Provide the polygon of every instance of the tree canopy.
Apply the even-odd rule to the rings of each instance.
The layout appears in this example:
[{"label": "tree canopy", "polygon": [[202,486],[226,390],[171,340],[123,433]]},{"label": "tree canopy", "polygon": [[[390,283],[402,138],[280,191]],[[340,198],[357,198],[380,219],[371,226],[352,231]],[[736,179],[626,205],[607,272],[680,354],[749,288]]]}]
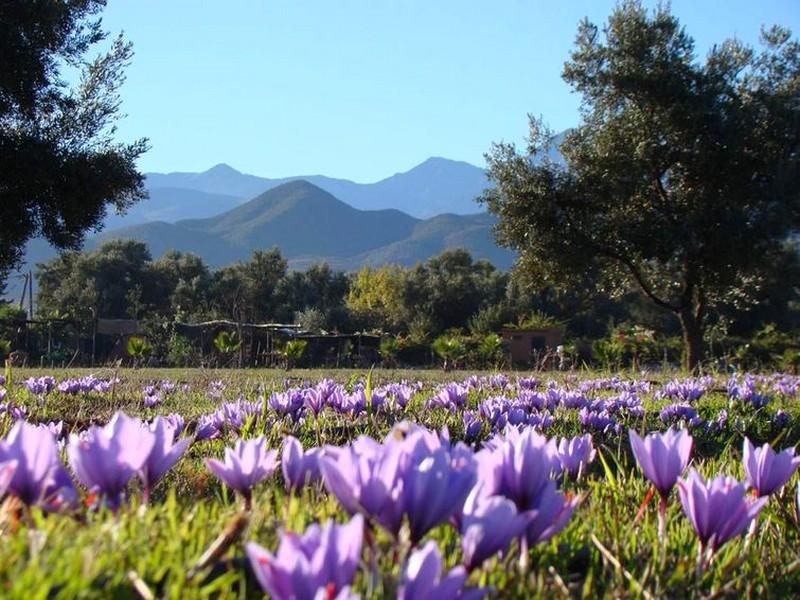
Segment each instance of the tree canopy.
[{"label": "tree canopy", "polygon": [[[111,42],[108,51],[89,61],[85,56],[94,45],[106,39],[98,14],[105,5],[105,0],[8,0],[0,3],[0,189],[0,221],[3,225],[3,234],[0,238],[0,279],[21,260],[26,240],[40,235],[60,249],[78,249],[86,231],[100,226],[109,206],[121,211],[144,196],[143,177],[136,169],[135,161],[148,147],[144,138],[126,145],[115,141],[115,122],[119,115],[120,101],[117,93],[124,80],[123,72],[132,55],[131,45],[119,37]],[[77,84],[69,85],[66,80],[77,73]]]},{"label": "tree canopy", "polygon": [[635,285],[652,303],[677,315],[683,331],[687,367],[696,368],[703,355],[703,334],[711,312],[721,304],[746,304],[800,222],[800,172],[797,161],[800,138],[800,46],[787,30],[776,26],[763,31],[760,52],[732,39],[714,47],[702,62],[697,59],[693,41],[665,6],[649,12],[638,1],[619,4],[602,30],[585,20],[579,26],[574,49],[562,76],[582,98],[582,123],[568,133],[560,149],[566,162],[563,167],[545,159],[552,138],[541,120],[531,119],[530,144],[525,153],[508,144],[496,144],[488,157],[490,177],[497,185],[482,198],[500,219],[496,232],[501,243],[520,251],[520,267],[559,286],[592,279],[602,293],[621,293]]}]

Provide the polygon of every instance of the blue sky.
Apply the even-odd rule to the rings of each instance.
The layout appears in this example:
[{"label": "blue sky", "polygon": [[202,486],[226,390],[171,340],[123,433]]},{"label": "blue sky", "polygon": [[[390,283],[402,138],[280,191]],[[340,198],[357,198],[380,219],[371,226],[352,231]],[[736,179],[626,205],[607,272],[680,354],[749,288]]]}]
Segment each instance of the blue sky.
[{"label": "blue sky", "polygon": [[[483,165],[483,156],[493,141],[523,142],[529,113],[543,117],[556,132],[577,123],[578,98],[559,77],[571,49],[578,21],[585,16],[601,25],[614,6],[614,1],[464,0],[296,0],[268,1],[111,0],[103,15],[105,27],[113,34],[123,30],[136,51],[122,94],[126,119],[119,124],[119,136],[126,140],[149,136],[152,148],[139,163],[144,171],[201,171],[223,161],[245,172],[272,177],[318,173],[367,183],[410,168],[432,155]],[[800,2],[793,0],[673,0],[672,9],[695,40],[701,58],[713,44],[733,35],[754,45],[762,24],[782,23],[800,35]]]}]

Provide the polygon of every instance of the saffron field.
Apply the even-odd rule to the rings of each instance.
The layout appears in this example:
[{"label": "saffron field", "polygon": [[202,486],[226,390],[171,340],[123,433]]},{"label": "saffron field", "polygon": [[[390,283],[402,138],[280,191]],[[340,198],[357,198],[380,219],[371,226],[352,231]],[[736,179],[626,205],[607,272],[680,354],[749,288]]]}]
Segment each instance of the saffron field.
[{"label": "saffron field", "polygon": [[429,598],[688,597],[791,596],[800,589],[800,523],[795,448],[798,439],[800,378],[783,374],[721,374],[698,377],[606,373],[532,374],[398,372],[97,370],[45,372],[7,371],[0,387],[0,596],[7,598],[251,598]]}]

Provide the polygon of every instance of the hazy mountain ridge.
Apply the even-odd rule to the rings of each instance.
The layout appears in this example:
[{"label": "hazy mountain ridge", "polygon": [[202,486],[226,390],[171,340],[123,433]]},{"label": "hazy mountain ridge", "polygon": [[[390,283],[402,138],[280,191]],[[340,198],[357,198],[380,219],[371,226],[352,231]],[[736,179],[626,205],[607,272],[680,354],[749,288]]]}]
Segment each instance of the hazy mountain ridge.
[{"label": "hazy mountain ridge", "polygon": [[[326,191],[354,208],[363,210],[396,209],[419,218],[424,218],[447,212],[459,214],[470,214],[480,212],[482,208],[475,200],[489,184],[483,169],[465,162],[433,157],[405,172],[398,173],[374,183],[361,183],[319,175],[294,176],[274,179],[245,174],[225,164],[219,164],[201,173],[147,173],[145,186],[153,193],[163,189],[177,189],[192,190],[208,194],[222,194],[240,198],[242,202],[288,182],[297,181],[306,181]],[[186,218],[195,218],[201,215],[186,214]]]}]

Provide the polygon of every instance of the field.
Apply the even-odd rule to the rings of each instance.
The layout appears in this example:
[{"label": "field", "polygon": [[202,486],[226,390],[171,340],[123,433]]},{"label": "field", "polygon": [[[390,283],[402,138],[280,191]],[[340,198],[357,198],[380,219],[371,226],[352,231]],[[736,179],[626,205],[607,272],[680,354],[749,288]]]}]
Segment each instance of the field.
[{"label": "field", "polygon": [[[77,370],[7,372],[0,412],[0,490],[9,485],[0,515],[0,596],[7,598],[261,598],[264,579],[278,597],[319,598],[455,598],[463,585],[467,597],[688,597],[791,596],[800,590],[800,528],[795,463],[783,465],[788,482],[776,481],[779,459],[772,464],[773,489],[757,491],[726,483],[700,520],[716,531],[702,547],[678,491],[685,490],[699,512],[693,469],[708,479],[724,474],[744,483],[743,443],[770,444],[776,451],[794,447],[800,437],[799,378],[786,375],[716,375],[699,378],[634,374],[580,373],[505,374],[419,371],[316,371]],[[17,479],[3,480],[3,461],[13,458],[13,435],[23,421],[45,425],[57,441],[58,458],[71,482],[26,500]],[[632,453],[629,429],[642,435],[672,426],[691,437],[690,464],[678,466],[680,482],[666,491],[664,503]],[[142,463],[133,459],[148,437],[119,425],[110,441],[96,426],[104,425],[119,411],[148,423],[161,414],[160,426],[188,449],[155,485],[143,486]],[[205,459],[223,460],[227,447],[262,437],[245,452],[261,452],[261,473],[235,491],[217,476]],[[296,438],[303,449],[320,448],[306,464],[295,454],[286,476],[281,464],[287,435]],[[591,434],[591,447],[559,445],[559,439]],[[350,528],[330,528],[299,538],[311,525],[331,520]],[[652,472],[673,459],[653,452]],[[739,523],[707,523],[741,511]],[[259,554],[252,541],[271,554]],[[757,467],[769,471],[769,460]]]}]

